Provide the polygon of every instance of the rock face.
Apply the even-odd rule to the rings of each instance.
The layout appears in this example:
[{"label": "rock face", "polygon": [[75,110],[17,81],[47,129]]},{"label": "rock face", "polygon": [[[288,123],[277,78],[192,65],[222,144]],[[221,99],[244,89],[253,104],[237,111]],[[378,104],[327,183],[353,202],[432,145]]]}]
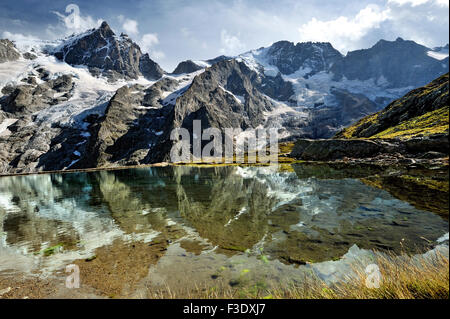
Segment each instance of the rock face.
[{"label": "rock face", "polygon": [[202,66],[197,64],[191,60],[186,60],[188,61],[183,61],[178,64],[178,65],[172,73],[172,74],[176,74],[191,73],[202,69],[203,68]]},{"label": "rock face", "polygon": [[127,79],[135,79],[142,75],[151,80],[160,79],[164,72],[157,63],[151,60],[147,54],[142,54],[140,47],[124,34],[116,36],[107,23],[103,22],[99,28],[90,30],[80,35],[73,36],[69,38],[61,45],[53,50],[53,54],[59,59],[64,61],[72,65],[85,65],[95,74],[103,74],[113,79],[123,77]]},{"label": "rock face", "polygon": [[339,160],[347,158],[358,159],[373,158],[385,154],[394,154],[397,156],[411,158],[429,158],[434,153],[436,157],[445,157],[449,150],[448,136],[442,135],[434,135],[436,136],[412,138],[406,141],[398,140],[375,140],[361,139],[357,140],[341,139],[327,139],[313,140],[301,139],[297,141],[290,156],[304,160],[315,161],[328,161]]},{"label": "rock face", "polygon": [[219,62],[232,59],[232,57],[222,55],[212,59],[211,59],[204,61],[196,61],[188,60],[180,62],[172,73],[176,75],[186,73],[190,73],[195,72],[204,68],[209,67]]},{"label": "rock face", "polygon": [[375,79],[381,82],[385,80],[390,88],[411,86],[416,87],[423,85],[431,81],[449,70],[449,61],[448,57],[443,60],[438,60],[428,55],[430,49],[418,44],[413,41],[406,41],[399,38],[395,41],[380,40],[370,49],[351,51],[346,56],[335,63],[331,69],[337,79],[344,77],[350,80],[362,80]]},{"label": "rock face", "polygon": [[139,70],[144,77],[151,80],[156,80],[161,78],[165,73],[165,72],[157,63],[150,59],[149,55],[148,53],[141,55],[139,62]]},{"label": "rock face", "polygon": [[[74,86],[72,76],[64,74],[52,79],[47,78],[47,71],[39,67],[36,72],[36,76],[31,76],[25,79],[27,83],[12,87],[5,87],[2,92],[8,94],[0,98],[0,107],[4,112],[4,120],[7,124],[8,135],[0,135],[0,172],[9,171],[35,171],[40,162],[44,159],[46,154],[51,150],[51,139],[64,131],[59,127],[51,127],[41,126],[35,122],[37,113],[50,107],[66,102],[73,96]],[[65,152],[64,157],[52,164],[55,165],[61,165],[66,161],[70,161],[70,156]],[[36,83],[36,77],[40,77],[47,80],[39,84]],[[77,143],[76,138],[73,138],[73,143]],[[70,136],[66,134],[66,139]]]},{"label": "rock face", "polygon": [[310,68],[308,75],[312,75],[321,71],[328,71],[332,65],[341,60],[342,56],[340,52],[333,48],[331,44],[327,42],[311,43],[313,42],[299,43],[295,44],[288,41],[280,41],[273,44],[269,49],[267,53],[268,61],[271,64],[277,66],[281,73],[288,75],[297,71],[301,68]]},{"label": "rock face", "polygon": [[[167,78],[146,89],[138,85],[120,88],[108,104],[104,116],[96,119],[90,129],[91,137],[86,147],[85,155],[75,167],[99,167],[113,164],[126,165],[135,165],[146,163],[151,149],[160,144],[161,137],[171,125],[169,115],[173,105],[163,104],[162,95],[169,90],[176,89],[178,81]],[[153,152],[154,157],[159,155]]]},{"label": "rock face", "polygon": [[448,156],[449,148],[448,132],[449,128],[448,79],[447,73],[427,85],[412,91],[400,99],[393,102],[380,112],[366,117],[339,133],[334,139],[322,140],[297,140],[291,155],[296,158],[307,160],[317,160],[324,161],[348,158],[368,158],[375,157],[381,154],[399,154],[406,157],[433,158]]},{"label": "rock face", "polygon": [[[169,159],[169,155],[173,142],[169,139],[172,129],[180,127],[187,128],[192,134],[193,120],[201,120],[202,128],[215,127],[220,129],[227,128],[240,128],[244,130],[250,127],[256,127],[265,123],[264,112],[271,110],[274,105],[269,99],[253,88],[252,79],[255,75],[244,63],[232,60],[220,62],[193,78],[192,83],[183,84],[184,79],[178,80],[169,78],[165,78],[148,88],[136,85],[119,89],[109,103],[104,116],[98,119],[92,126],[90,131],[92,136],[85,155],[75,167],[93,167],[109,165],[133,165],[165,161]],[[239,82],[239,86],[232,86]]]},{"label": "rock face", "polygon": [[0,39],[0,63],[3,63],[7,61],[14,61],[20,58],[20,54],[11,41],[7,39]]}]

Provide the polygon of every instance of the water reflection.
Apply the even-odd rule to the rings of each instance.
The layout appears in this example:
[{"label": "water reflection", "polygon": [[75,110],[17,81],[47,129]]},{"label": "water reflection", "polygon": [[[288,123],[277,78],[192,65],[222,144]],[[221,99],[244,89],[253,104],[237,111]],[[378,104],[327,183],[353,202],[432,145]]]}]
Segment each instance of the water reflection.
[{"label": "water reflection", "polygon": [[[427,248],[448,230],[448,220],[426,210],[426,206],[417,206],[396,198],[382,188],[382,184],[373,184],[380,176],[362,179],[364,170],[337,176],[330,173],[322,174],[315,168],[297,165],[294,172],[278,172],[276,168],[264,167],[220,167],[212,168],[182,167],[148,168],[97,172],[6,177],[0,178],[0,270],[19,268],[27,264],[31,268],[50,271],[60,268],[72,260],[87,258],[93,254],[100,254],[98,250],[118,240],[124,243],[142,243],[162,245],[157,257],[162,257],[171,244],[196,255],[206,251],[228,258],[248,252],[262,252],[270,260],[294,265],[331,260],[341,257],[355,244],[360,248],[411,252]],[[41,251],[54,246],[61,246],[64,250],[44,256]],[[148,269],[151,261],[142,255],[143,268]],[[119,255],[123,258],[139,258],[137,254]]]}]

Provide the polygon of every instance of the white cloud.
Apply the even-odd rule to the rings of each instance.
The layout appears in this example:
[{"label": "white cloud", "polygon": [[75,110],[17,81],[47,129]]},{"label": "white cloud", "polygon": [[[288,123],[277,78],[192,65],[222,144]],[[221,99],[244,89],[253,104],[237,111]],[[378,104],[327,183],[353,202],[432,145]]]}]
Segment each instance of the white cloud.
[{"label": "white cloud", "polygon": [[77,33],[85,31],[88,29],[98,27],[102,21],[101,19],[96,20],[89,16],[82,16],[79,9],[78,5],[74,4],[68,4],[65,10],[66,15],[56,11],[53,11],[58,17],[63,24],[65,28],[65,34]]},{"label": "white cloud", "polygon": [[143,35],[140,41],[140,44],[143,50],[146,51],[150,50],[153,46],[158,44],[159,42],[158,35],[154,33],[149,33]]},{"label": "white cloud", "polygon": [[19,33],[12,33],[8,31],[3,31],[5,32],[2,32],[1,38],[5,38],[15,42],[17,48],[21,49],[22,50],[27,50],[35,44],[35,43],[40,41],[39,39],[35,37],[30,35],[26,35]]},{"label": "white cloud", "polygon": [[164,52],[155,49],[154,47],[159,44],[159,39],[157,33],[147,33],[142,35],[142,37],[138,38],[139,33],[138,24],[136,20],[125,18],[122,14],[117,17],[122,26],[123,30],[129,35],[135,37],[138,44],[143,52],[149,53],[149,56],[153,59],[161,59],[165,58]]},{"label": "white cloud", "polygon": [[238,37],[239,36],[231,35],[224,28],[221,32],[221,46],[220,52],[223,54],[233,54],[231,55],[242,53],[242,51],[245,47]]},{"label": "white cloud", "polygon": [[154,46],[158,45],[159,43],[158,35],[155,33],[146,33],[148,34],[144,34],[138,42],[143,52],[148,52],[150,56],[154,59],[161,59],[165,58],[165,54],[162,51],[154,49]]},{"label": "white cloud", "polygon": [[376,5],[369,5],[359,11],[357,15],[352,18],[341,16],[333,20],[325,21],[321,21],[313,18],[307,23],[302,25],[298,30],[302,41],[329,41],[339,49],[344,50],[352,42],[358,41],[374,28],[379,28],[381,23],[389,19],[390,19],[390,9],[388,8],[382,10]]},{"label": "white cloud", "polygon": [[406,5],[410,5],[413,7],[429,3],[439,5],[437,6],[448,7],[449,5],[449,0],[388,0],[388,3],[395,4],[401,6]]},{"label": "white cloud", "polygon": [[30,35],[26,35],[19,33],[12,33],[8,31],[4,31],[2,34],[2,38],[6,38],[12,41],[34,41],[38,40],[37,38]]},{"label": "white cloud", "polygon": [[153,50],[149,52],[149,54],[152,59],[159,60],[164,59],[166,57],[164,53],[164,52],[157,50]]},{"label": "white cloud", "polygon": [[125,19],[122,26],[126,33],[130,35],[137,35],[139,34],[138,27],[138,22],[135,20],[129,19]]}]

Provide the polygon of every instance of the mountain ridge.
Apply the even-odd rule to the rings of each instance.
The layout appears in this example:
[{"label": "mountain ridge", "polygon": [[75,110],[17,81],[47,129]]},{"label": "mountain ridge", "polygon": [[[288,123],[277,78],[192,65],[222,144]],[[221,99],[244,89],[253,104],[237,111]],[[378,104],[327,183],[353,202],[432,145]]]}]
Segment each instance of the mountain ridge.
[{"label": "mountain ridge", "polygon": [[[235,57],[222,56],[204,61],[189,61],[176,72],[166,73],[126,35],[116,36],[106,23],[97,29],[92,29],[59,42],[24,50],[17,60],[0,63],[0,171],[17,173],[34,171],[150,164],[167,160],[173,141],[169,139],[172,128],[182,127],[192,131],[193,119],[202,119],[202,128],[213,127],[221,129],[231,126],[238,128],[277,128],[281,140],[294,140],[300,138],[328,138],[359,119],[378,111],[387,104],[411,90],[414,86],[403,87],[406,77],[414,73],[415,65],[403,64],[406,71],[401,74],[398,83],[389,83],[379,74],[366,80],[341,78],[336,80],[333,70],[347,59],[328,43],[294,43],[280,41],[269,47],[249,51]],[[448,57],[443,59],[442,47],[437,52],[414,43],[409,45],[419,48],[414,56],[441,68],[448,65]],[[419,72],[414,81],[423,82],[435,71],[428,73]],[[401,47],[407,40],[391,41],[388,46]],[[383,57],[404,52],[397,49],[388,51]],[[365,67],[371,75],[371,63],[362,63],[363,72]],[[366,57],[373,55],[375,51],[368,49],[362,51]]]}]

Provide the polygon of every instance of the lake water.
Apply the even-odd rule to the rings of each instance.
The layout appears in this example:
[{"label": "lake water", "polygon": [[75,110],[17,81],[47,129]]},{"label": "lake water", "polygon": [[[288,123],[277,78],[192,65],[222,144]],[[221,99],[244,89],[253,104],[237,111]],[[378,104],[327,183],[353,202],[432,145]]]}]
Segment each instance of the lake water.
[{"label": "lake water", "polygon": [[419,172],[419,176],[399,170],[381,171],[367,167],[344,169],[326,166],[297,164],[289,167],[192,167],[184,166],[4,177],[0,177],[0,276],[13,274],[48,276],[63,271],[67,265],[74,263],[80,266],[82,282],[109,296],[145,296],[160,287],[187,288],[202,284],[213,285],[220,281],[233,287],[244,276],[250,281],[285,282],[300,281],[306,270],[313,271],[323,279],[331,281],[348,271],[352,261],[370,255],[370,250],[416,253],[432,249],[448,232],[448,171]]}]

